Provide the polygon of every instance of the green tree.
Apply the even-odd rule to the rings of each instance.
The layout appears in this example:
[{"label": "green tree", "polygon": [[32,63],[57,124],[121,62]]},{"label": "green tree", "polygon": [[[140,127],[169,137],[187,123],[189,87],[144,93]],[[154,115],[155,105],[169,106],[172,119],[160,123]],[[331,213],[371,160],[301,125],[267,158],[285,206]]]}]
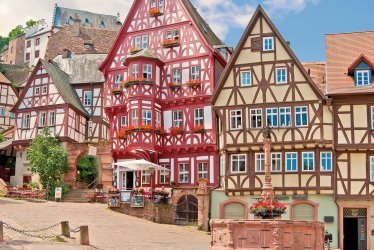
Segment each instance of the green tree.
[{"label": "green tree", "polygon": [[97,172],[96,167],[97,166],[95,158],[90,156],[85,155],[81,157],[80,157],[77,163],[77,169],[79,172],[78,179],[81,181],[88,183],[90,183],[95,180]]},{"label": "green tree", "polygon": [[9,40],[9,38],[8,37],[4,37],[0,36],[0,53],[7,44],[8,46]]},{"label": "green tree", "polygon": [[5,138],[3,134],[0,134],[0,143],[6,140],[5,139]]},{"label": "green tree", "polygon": [[26,25],[25,29],[28,29],[35,25],[37,22],[35,20],[31,19],[26,22]]},{"label": "green tree", "polygon": [[21,25],[19,25],[17,26],[10,31],[8,37],[9,35],[9,39],[13,39],[12,38],[17,36],[23,33],[24,31],[24,27]]},{"label": "green tree", "polygon": [[31,172],[39,174],[41,183],[46,188],[48,184],[50,188],[51,187],[55,187],[57,183],[60,183],[61,178],[62,174],[67,172],[67,154],[60,144],[57,135],[52,135],[48,128],[46,128],[34,139],[33,139],[27,152],[30,165],[29,169]]}]

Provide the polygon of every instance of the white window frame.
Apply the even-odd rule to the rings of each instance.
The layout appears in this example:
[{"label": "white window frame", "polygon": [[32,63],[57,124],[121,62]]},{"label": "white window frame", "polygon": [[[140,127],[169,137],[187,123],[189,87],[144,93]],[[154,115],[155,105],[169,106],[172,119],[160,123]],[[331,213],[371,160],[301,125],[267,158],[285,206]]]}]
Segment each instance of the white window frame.
[{"label": "white window frame", "polygon": [[138,116],[138,109],[132,109],[131,112],[131,119],[132,117],[131,124],[134,126],[138,126],[139,122],[138,124],[139,121]]},{"label": "white window frame", "polygon": [[142,112],[142,125],[152,125],[152,110],[148,109],[143,109]]},{"label": "white window frame", "polygon": [[[298,170],[298,153],[296,152],[286,152],[285,155],[285,171],[288,172],[297,172]],[[288,160],[292,161],[291,162],[291,166],[288,165]],[[288,155],[291,155],[291,157],[289,160]],[[295,166],[293,163],[294,159],[295,161]]]},{"label": "white window frame", "polygon": [[[247,171],[247,155],[245,154],[231,154],[230,157],[230,169],[231,173],[246,173]],[[240,170],[241,162],[243,162],[244,160],[244,170]],[[237,164],[237,170],[234,170],[234,162],[238,163]]]},{"label": "white window frame", "polygon": [[152,79],[152,65],[150,64],[144,64],[143,67],[143,76],[144,78],[149,80]]},{"label": "white window frame", "polygon": [[127,116],[121,116],[120,121],[121,122],[120,125],[122,127],[126,127],[127,125]]},{"label": "white window frame", "polygon": [[[263,37],[263,51],[273,51],[274,49],[274,37]],[[271,41],[271,47],[269,46],[270,47],[265,46],[267,45],[266,42],[267,40]],[[268,45],[270,45],[269,43]]]},{"label": "white window frame", "polygon": [[160,11],[163,10],[164,4],[164,0],[159,0],[159,7]]},{"label": "white window frame", "polygon": [[0,115],[1,117],[5,117],[5,107],[0,107]]},{"label": "white window frame", "polygon": [[[241,130],[243,127],[242,110],[230,110],[230,130]],[[234,125],[233,123],[234,121]]]},{"label": "white window frame", "polygon": [[[291,127],[292,125],[292,120],[291,107],[280,107],[279,110],[279,127]],[[289,124],[282,124],[282,116],[285,122],[287,122],[287,117],[289,117]]]},{"label": "white window frame", "polygon": [[[263,124],[262,109],[260,108],[256,109],[250,109],[250,127],[254,129],[262,128],[263,126]],[[252,126],[254,125],[253,122],[253,118],[257,119],[256,120],[256,124],[255,125],[257,126]],[[258,118],[260,118],[260,124],[258,124]],[[260,113],[257,112],[260,111]]]},{"label": "white window frame", "polygon": [[[308,126],[309,122],[308,106],[297,106],[294,108],[295,114],[295,126],[298,127],[304,127]],[[303,122],[302,118],[303,114],[306,114],[306,124],[303,124]],[[301,116],[300,119],[301,124],[299,126],[297,123],[297,116],[299,115]],[[306,108],[306,111],[304,111],[301,109]],[[298,108],[300,108],[300,111],[297,111]]]},{"label": "white window frame", "polygon": [[[287,69],[286,67],[282,67],[280,68],[276,68],[276,84],[283,84],[287,83],[287,77],[288,79],[287,75],[288,71],[287,73]],[[279,81],[279,74],[281,74],[280,77],[281,79]],[[283,79],[282,79],[283,77],[285,78]],[[283,74],[284,71],[284,75]]]},{"label": "white window frame", "polygon": [[189,174],[189,164],[187,163],[178,163],[178,183],[181,183],[185,184],[189,183],[190,179]]},{"label": "white window frame", "polygon": [[183,111],[181,110],[174,110],[173,113],[173,127],[181,128],[183,125]]},{"label": "white window frame", "polygon": [[34,91],[34,95],[39,95],[40,93],[40,87],[35,87]]},{"label": "white window frame", "polygon": [[[255,172],[265,172],[265,153],[255,153]],[[261,164],[259,164],[260,162]],[[260,165],[262,164],[262,166]]]},{"label": "white window frame", "polygon": [[202,178],[207,179],[208,179],[208,163],[206,162],[200,162],[197,164],[198,176],[198,180]]},{"label": "white window frame", "polygon": [[123,80],[123,74],[115,74],[115,87],[119,88],[120,87]]},{"label": "white window frame", "polygon": [[40,112],[39,117],[39,127],[45,127],[46,125],[46,116],[47,116],[46,112]]},{"label": "white window frame", "polygon": [[131,74],[133,78],[138,78],[139,76],[139,65],[137,64],[132,64],[131,68],[132,70]]},{"label": "white window frame", "polygon": [[144,49],[148,48],[148,35],[147,34],[143,34],[142,37],[142,41],[141,48]]},{"label": "white window frame", "polygon": [[134,39],[134,47],[138,49],[141,49],[142,43],[142,37],[140,36],[135,36]]},{"label": "white window frame", "polygon": [[370,181],[373,182],[374,182],[374,156],[370,156],[370,163],[369,161],[370,167]]},{"label": "white window frame", "polygon": [[46,90],[48,89],[47,86],[48,85],[44,85],[43,87],[42,85],[42,94],[47,94],[48,91]]},{"label": "white window frame", "polygon": [[181,69],[179,68],[174,68],[172,71],[172,75],[173,83],[179,84],[180,86],[181,82]]},{"label": "white window frame", "polygon": [[374,129],[374,106],[371,106],[371,128]]},{"label": "white window frame", "polygon": [[[282,172],[282,153],[278,152],[274,152],[272,153],[271,154],[271,171],[274,172]],[[277,161],[276,164],[272,164],[275,163],[272,161]]]},{"label": "white window frame", "polygon": [[165,33],[165,39],[168,40],[172,40],[173,34],[172,30],[167,30]]},{"label": "white window frame", "polygon": [[[305,172],[310,172],[315,171],[315,153],[313,152],[302,152],[302,171]],[[304,160],[306,159],[310,160],[309,154],[310,154],[314,157],[312,157],[313,161],[313,169],[309,169],[309,166],[308,169],[305,169]],[[305,154],[308,154],[308,157],[305,157]]]},{"label": "white window frame", "polygon": [[[160,170],[160,182],[158,183],[163,184],[169,184],[170,182],[170,171],[162,170]],[[170,169],[169,164],[161,164],[161,166],[165,168]]]},{"label": "white window frame", "polygon": [[196,66],[191,66],[191,79],[194,80],[199,80],[200,78],[200,67],[195,65]]},{"label": "white window frame", "polygon": [[[331,151],[324,151],[320,152],[320,170],[323,172],[332,172],[333,168],[333,156]],[[331,155],[330,156],[330,166],[329,170],[327,167],[326,170],[323,166],[326,164],[327,164],[328,159],[322,156],[325,154]]]},{"label": "white window frame", "polygon": [[148,170],[142,170],[142,184],[150,184],[151,182],[151,175]]},{"label": "white window frame", "polygon": [[[93,91],[89,90],[90,91],[84,91],[83,93],[84,97],[84,101],[83,103],[85,107],[90,106],[92,106],[93,100]],[[87,98],[89,97],[85,94],[87,94],[90,93],[90,98]]]},{"label": "white window frame", "polygon": [[155,127],[157,128],[161,127],[161,112],[157,111],[155,113]]},{"label": "white window frame", "polygon": [[29,128],[30,128],[30,114],[25,114],[23,117],[23,127],[24,129]]},{"label": "white window frame", "polygon": [[197,108],[195,109],[194,110],[194,124],[195,126],[204,125],[204,109],[202,108]]},{"label": "white window frame", "polygon": [[156,0],[151,0],[150,4],[150,8],[156,8]]},{"label": "white window frame", "polygon": [[[266,126],[269,125],[274,128],[278,127],[278,118],[279,120],[278,113],[278,108],[266,108]],[[270,122],[269,120],[270,117]],[[275,123],[277,124],[274,124]]]},{"label": "white window frame", "polygon": [[252,84],[252,75],[250,70],[245,70],[247,71],[241,71],[240,74],[240,83],[242,87],[244,87],[251,86]]},{"label": "white window frame", "polygon": [[[370,78],[370,72],[371,74],[370,70],[365,69],[367,70],[356,70],[356,80],[355,78],[356,82],[356,86],[369,86],[371,85]],[[362,81],[360,82],[359,83],[359,78],[361,74]],[[367,74],[367,83],[365,80],[366,76],[364,75]]]},{"label": "white window frame", "polygon": [[49,111],[48,116],[48,126],[55,126],[55,120],[56,118],[55,111]]}]

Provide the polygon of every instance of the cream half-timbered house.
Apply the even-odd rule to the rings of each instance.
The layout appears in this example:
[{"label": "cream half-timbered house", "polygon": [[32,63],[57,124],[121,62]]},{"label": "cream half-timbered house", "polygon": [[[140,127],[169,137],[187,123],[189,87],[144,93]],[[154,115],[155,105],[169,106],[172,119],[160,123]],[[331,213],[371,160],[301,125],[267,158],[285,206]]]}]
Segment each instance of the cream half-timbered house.
[{"label": "cream half-timbered house", "polygon": [[[289,46],[262,8],[258,7],[242,37],[229,63],[226,67],[215,90],[212,99],[218,122],[218,146],[220,161],[220,180],[221,188],[214,191],[212,197],[212,218],[248,218],[248,207],[259,198],[265,175],[265,162],[262,129],[268,125],[272,128],[271,162],[272,182],[277,198],[289,205],[288,213],[282,217],[298,220],[324,220],[324,216],[330,214],[322,212],[328,206],[336,207],[333,202],[335,185],[333,163],[334,156],[333,143],[333,119],[332,108],[321,89],[324,84],[318,85],[312,80],[309,72],[302,65]],[[334,226],[327,224],[327,229]]]}]

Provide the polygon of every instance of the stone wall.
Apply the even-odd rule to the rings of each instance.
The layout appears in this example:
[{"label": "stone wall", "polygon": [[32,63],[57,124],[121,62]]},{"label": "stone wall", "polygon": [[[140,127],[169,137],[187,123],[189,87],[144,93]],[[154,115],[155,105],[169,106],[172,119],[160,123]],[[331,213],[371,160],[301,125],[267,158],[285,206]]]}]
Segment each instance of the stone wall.
[{"label": "stone wall", "polygon": [[146,202],[144,208],[135,208],[131,207],[131,205],[127,203],[122,203],[120,208],[111,208],[111,210],[125,214],[137,217],[146,219],[153,222],[164,224],[173,224],[173,222],[174,210],[172,205],[168,205],[156,204],[148,202]]}]

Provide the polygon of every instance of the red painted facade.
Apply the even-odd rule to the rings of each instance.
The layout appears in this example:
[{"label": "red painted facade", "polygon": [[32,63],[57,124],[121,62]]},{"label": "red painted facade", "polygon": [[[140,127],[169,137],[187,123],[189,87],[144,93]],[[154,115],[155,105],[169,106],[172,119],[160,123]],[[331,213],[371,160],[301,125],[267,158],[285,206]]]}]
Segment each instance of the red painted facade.
[{"label": "red painted facade", "polygon": [[[207,24],[198,16],[202,22],[197,24],[196,11],[187,0],[141,0],[134,3],[111,51],[101,67],[105,76],[104,95],[104,107],[109,119],[112,142],[112,156],[116,162],[131,159],[145,159],[164,166],[170,169],[170,176],[161,176],[162,173],[155,173],[155,187],[168,187],[171,181],[175,181],[177,186],[197,186],[197,180],[201,177],[208,179],[210,186],[218,184],[218,167],[215,117],[209,100],[219,76],[226,62],[223,56],[214,47],[221,44],[213,44],[208,36],[213,34]],[[135,173],[140,186],[150,186],[148,174]],[[124,185],[121,180],[122,176],[118,176],[118,186]]]}]

